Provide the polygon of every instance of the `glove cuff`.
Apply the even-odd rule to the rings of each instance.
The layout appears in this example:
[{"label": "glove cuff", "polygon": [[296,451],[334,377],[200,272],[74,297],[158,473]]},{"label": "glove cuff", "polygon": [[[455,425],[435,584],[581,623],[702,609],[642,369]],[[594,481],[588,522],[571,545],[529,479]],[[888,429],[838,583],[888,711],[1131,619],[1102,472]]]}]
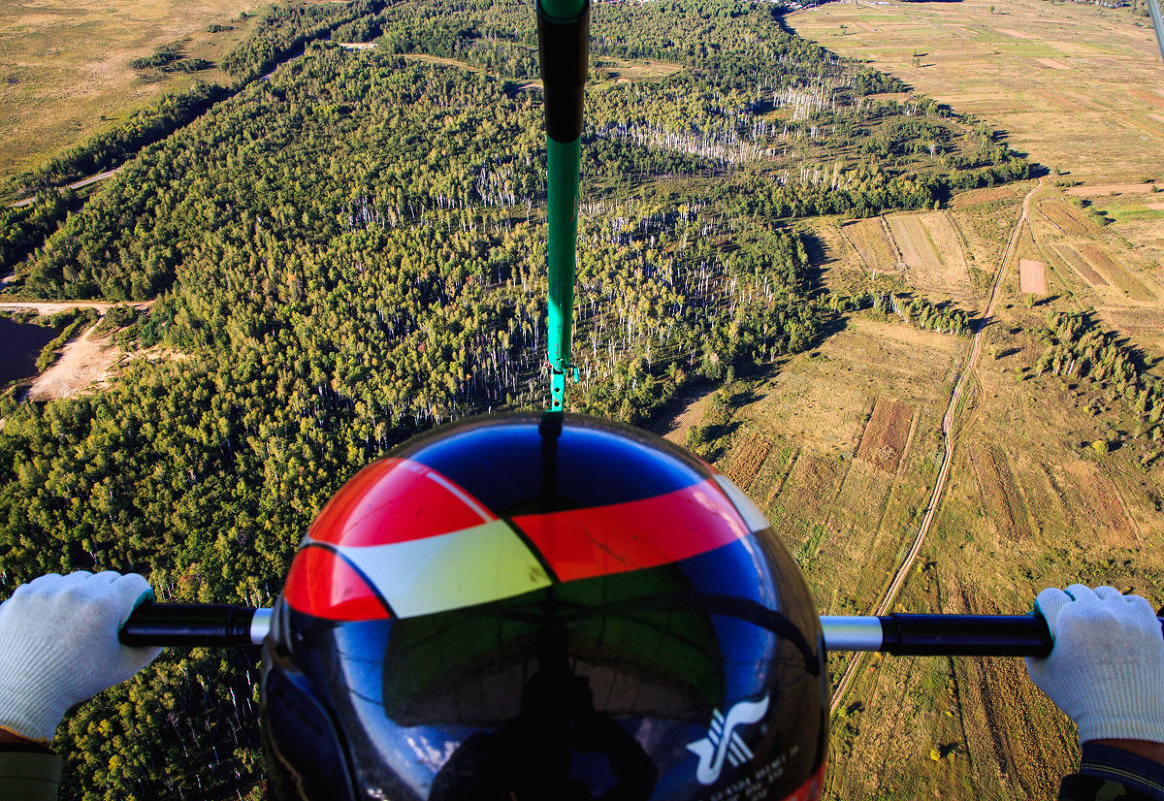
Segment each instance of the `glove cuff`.
[{"label": "glove cuff", "polygon": [[16,699],[7,698],[4,693],[0,692],[0,728],[21,737],[50,747],[56,731],[62,720],[67,709],[58,709],[45,705],[35,709],[29,709],[27,703],[22,704]]}]

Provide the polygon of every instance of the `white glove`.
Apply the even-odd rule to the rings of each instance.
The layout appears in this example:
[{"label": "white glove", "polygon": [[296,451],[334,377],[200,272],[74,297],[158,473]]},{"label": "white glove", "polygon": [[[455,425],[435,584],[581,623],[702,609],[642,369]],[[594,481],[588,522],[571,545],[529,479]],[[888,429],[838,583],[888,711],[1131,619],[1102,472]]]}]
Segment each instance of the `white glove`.
[{"label": "white glove", "polygon": [[24,738],[48,743],[68,708],[132,676],[159,655],[161,648],[132,648],[121,645],[117,633],[139,603],[155,598],[152,590],[142,575],[107,572],[93,574],[82,571],[65,576],[47,574],[17,588],[11,597],[0,606],[0,726]]},{"label": "white glove", "polygon": [[1158,620],[1147,600],[1135,595],[1123,596],[1113,587],[1103,586],[1093,590],[1077,583],[1064,591],[1054,588],[1045,589],[1036,598],[1035,611],[1046,619],[1055,645],[1049,657],[1026,659],[1028,671],[1035,684],[1078,725],[1080,743],[1109,738],[1164,742],[1164,640]]}]

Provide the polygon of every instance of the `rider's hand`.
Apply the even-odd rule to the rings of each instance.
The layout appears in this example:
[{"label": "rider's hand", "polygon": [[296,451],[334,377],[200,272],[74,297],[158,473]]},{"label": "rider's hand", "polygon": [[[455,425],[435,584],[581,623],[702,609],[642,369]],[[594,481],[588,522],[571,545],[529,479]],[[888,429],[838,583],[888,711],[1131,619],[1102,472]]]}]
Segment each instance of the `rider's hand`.
[{"label": "rider's hand", "polygon": [[1055,644],[1048,658],[1027,658],[1027,669],[1034,683],[1077,724],[1081,743],[1101,739],[1121,739],[1164,743],[1164,640],[1158,620],[1147,600],[1135,595],[1124,596],[1112,587],[1099,587],[1094,591],[1082,585],[1072,585],[1065,591],[1053,588],[1042,591],[1035,601],[1035,611],[1045,617]]},{"label": "rider's hand", "polygon": [[141,575],[109,572],[94,574],[82,571],[65,576],[50,573],[21,586],[0,607],[0,727],[29,740],[49,742],[68,708],[130,677],[154,659],[162,649],[125,647],[118,640],[119,630],[139,603],[154,599],[153,591]]}]

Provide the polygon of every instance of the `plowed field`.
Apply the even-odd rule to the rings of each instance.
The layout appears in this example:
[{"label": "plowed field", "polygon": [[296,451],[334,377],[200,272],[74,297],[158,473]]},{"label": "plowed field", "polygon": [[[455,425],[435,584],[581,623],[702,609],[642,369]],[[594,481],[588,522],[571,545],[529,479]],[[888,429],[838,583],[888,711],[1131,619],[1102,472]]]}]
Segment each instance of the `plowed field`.
[{"label": "plowed field", "polygon": [[877,400],[872,413],[862,435],[856,456],[867,461],[888,472],[895,472],[907,444],[913,413],[913,407],[901,401],[882,397]]},{"label": "plowed field", "polygon": [[1045,266],[1043,262],[1029,259],[1020,259],[1020,291],[1025,294],[1033,294],[1041,297],[1047,295]]}]

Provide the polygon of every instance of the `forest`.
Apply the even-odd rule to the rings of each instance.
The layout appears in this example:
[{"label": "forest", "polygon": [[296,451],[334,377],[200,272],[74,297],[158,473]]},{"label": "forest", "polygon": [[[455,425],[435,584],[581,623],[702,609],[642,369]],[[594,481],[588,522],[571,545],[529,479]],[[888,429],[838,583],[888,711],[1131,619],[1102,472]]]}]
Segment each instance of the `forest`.
[{"label": "forest", "polygon": [[[140,570],[164,599],[271,604],[306,525],[348,476],[413,433],[465,415],[545,406],[545,151],[540,90],[530,83],[535,27],[526,3],[420,0],[382,5],[362,1],[323,12],[292,6],[270,12],[228,66],[242,84],[128,159],[121,171],[79,206],[52,192],[5,224],[5,255],[18,271],[9,294],[37,297],[157,300],[117,336],[131,349],[169,357],[133,360],[106,392],[44,404],[23,402],[15,389],[0,396],[0,597],[42,572],[81,569]],[[796,218],[827,213],[861,215],[941,204],[952,189],[1026,177],[1030,168],[983,128],[922,97],[888,101],[870,96],[904,87],[862,65],[849,64],[783,29],[778,7],[731,0],[668,0],[595,9],[592,48],[593,73],[587,101],[574,342],[581,380],[567,395],[571,408],[642,424],[691,382],[715,383],[812,346],[838,302],[870,303],[942,330],[965,330],[963,313],[898,298],[829,299],[817,283]],[[257,743],[254,652],[168,652],[138,678],[72,713],[55,744],[67,760],[66,799],[259,798],[263,769]],[[670,75],[623,81],[616,75],[627,58],[678,65]],[[329,31],[377,40],[374,50],[351,53],[317,36]],[[305,54],[256,81],[287,49],[307,45]]]}]

